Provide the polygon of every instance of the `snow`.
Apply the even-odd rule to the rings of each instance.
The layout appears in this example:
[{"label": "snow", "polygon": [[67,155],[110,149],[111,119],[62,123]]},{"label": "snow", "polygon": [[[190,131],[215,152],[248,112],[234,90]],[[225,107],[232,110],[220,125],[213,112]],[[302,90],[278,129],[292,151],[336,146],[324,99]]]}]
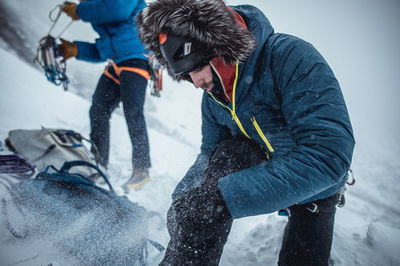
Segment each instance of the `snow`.
[{"label": "snow", "polygon": [[[399,29],[399,2],[387,0],[378,2],[371,0],[344,1],[309,0],[294,3],[280,0],[268,1],[250,1],[228,1],[229,4],[249,3],[259,7],[265,12],[277,32],[285,32],[299,36],[309,41],[322,53],[333,69],[342,87],[352,121],[357,143],[352,166],[357,183],[347,190],[345,207],[337,210],[331,258],[333,265],[400,265],[399,247],[400,243],[400,162],[400,138],[399,101],[400,52],[397,46],[400,40]],[[4,140],[10,130],[19,128],[34,129],[42,126],[74,129],[85,136],[89,136],[89,117],[90,97],[105,64],[91,64],[74,60],[68,61],[68,72],[71,82],[70,91],[64,92],[61,87],[55,87],[46,80],[42,72],[32,66],[28,60],[17,56],[19,43],[10,43],[4,38],[0,41],[0,91],[0,141]],[[145,115],[149,133],[152,167],[150,173],[152,180],[141,191],[129,193],[129,198],[150,210],[157,211],[165,218],[170,202],[173,189],[194,161],[199,150],[201,138],[200,125],[200,106],[202,91],[194,89],[190,84],[173,82],[165,73],[164,90],[160,99],[147,95],[145,106]],[[276,265],[286,219],[275,213],[236,220],[224,250],[220,265]],[[11,24],[24,42],[23,47],[34,52],[38,39],[46,34],[51,24],[47,19],[48,11],[56,5],[55,1],[43,0],[39,4],[34,1],[15,0],[0,3],[12,19]],[[123,194],[121,185],[129,175],[131,147],[124,118],[118,109],[111,118],[111,148],[109,176],[118,194]],[[62,35],[66,40],[93,40],[96,36],[87,24],[76,22]],[[166,246],[170,237],[165,226],[159,229],[155,226],[150,229],[150,238]],[[158,265],[163,255],[153,251],[149,258],[149,265]],[[35,265],[45,265],[49,264],[45,252],[34,260]],[[69,22],[64,19],[60,24],[65,25]],[[29,258],[21,255],[17,260]],[[30,6],[22,9],[21,5]]]}]

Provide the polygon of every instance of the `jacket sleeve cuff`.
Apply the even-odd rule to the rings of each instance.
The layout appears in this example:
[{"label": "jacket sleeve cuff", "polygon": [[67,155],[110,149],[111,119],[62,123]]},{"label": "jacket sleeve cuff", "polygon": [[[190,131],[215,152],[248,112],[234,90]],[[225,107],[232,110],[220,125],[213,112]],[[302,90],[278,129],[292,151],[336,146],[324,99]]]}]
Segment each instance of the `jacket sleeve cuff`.
[{"label": "jacket sleeve cuff", "polygon": [[219,179],[218,186],[222,196],[229,211],[234,219],[245,217],[265,214],[270,213],[294,204],[293,199],[295,196],[288,193],[279,193],[279,186],[283,185],[278,182],[272,182],[267,178],[262,177],[266,175],[264,169],[265,165],[263,163],[253,167],[231,174],[223,178]]},{"label": "jacket sleeve cuff", "polygon": [[101,58],[97,48],[95,44],[84,42],[75,41],[74,43],[77,44],[78,50],[78,54],[76,58],[76,59],[91,62],[101,62],[106,61]]}]

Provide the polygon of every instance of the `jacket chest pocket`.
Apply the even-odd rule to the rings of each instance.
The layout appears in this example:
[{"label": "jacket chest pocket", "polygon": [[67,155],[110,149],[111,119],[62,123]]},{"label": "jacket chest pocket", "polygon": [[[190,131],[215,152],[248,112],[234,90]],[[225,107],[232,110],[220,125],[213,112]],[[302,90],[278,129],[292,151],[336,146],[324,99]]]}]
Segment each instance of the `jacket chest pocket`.
[{"label": "jacket chest pocket", "polygon": [[267,137],[264,133],[259,125],[254,115],[250,120],[252,125],[256,131],[258,135],[266,146],[268,150],[269,153],[273,153],[274,151],[274,149],[271,144]]},{"label": "jacket chest pocket", "polygon": [[[269,155],[273,153],[275,150],[271,143],[269,139],[268,134],[265,130],[265,125],[263,130],[259,123],[259,122],[255,116],[251,114],[246,114],[240,115],[240,111],[238,116],[237,113],[231,122],[231,129],[232,127],[236,128],[236,132],[240,131],[246,137],[255,141],[264,147],[267,152],[267,157],[269,160]],[[265,124],[265,119],[262,120]]]},{"label": "jacket chest pocket", "polygon": [[[227,126],[231,131],[232,135],[236,135],[236,133],[240,131],[243,135],[250,139],[252,139],[263,146],[265,146],[268,153],[267,157],[269,160],[269,154],[273,153],[274,149],[271,144],[266,135],[261,128],[255,116],[251,114],[257,113],[254,105],[248,104],[243,104],[241,109],[240,107],[237,113],[234,108],[227,106],[219,101],[210,93],[216,104],[215,115],[218,123]],[[247,107],[249,108],[242,108]]]}]

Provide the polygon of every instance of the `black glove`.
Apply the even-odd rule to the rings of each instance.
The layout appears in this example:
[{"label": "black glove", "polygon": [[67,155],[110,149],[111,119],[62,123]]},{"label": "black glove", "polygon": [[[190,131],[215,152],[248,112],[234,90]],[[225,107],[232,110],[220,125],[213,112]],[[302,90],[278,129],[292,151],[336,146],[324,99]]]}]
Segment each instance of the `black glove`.
[{"label": "black glove", "polygon": [[[174,200],[171,207],[168,212],[167,219],[168,230],[171,238],[164,261],[165,265],[218,265],[219,259],[222,253],[223,247],[226,242],[232,223],[232,218],[217,187],[213,186],[202,185],[193,189]],[[168,256],[171,259],[168,264]]]},{"label": "black glove", "polygon": [[235,136],[233,138],[221,141],[211,154],[208,167],[205,172],[204,179],[217,185],[219,179],[235,172],[257,165],[266,160],[266,156],[261,146],[257,143],[243,136]]},{"label": "black glove", "polygon": [[160,265],[218,265],[218,263],[228,236],[232,223],[232,218],[219,190],[218,185],[218,179],[237,171],[253,166],[265,160],[265,155],[259,145],[250,140],[241,137],[237,137],[229,140],[222,141],[211,155],[209,165],[204,176],[204,182],[199,186],[182,195],[175,198],[167,214],[167,225],[171,238],[164,259]]}]

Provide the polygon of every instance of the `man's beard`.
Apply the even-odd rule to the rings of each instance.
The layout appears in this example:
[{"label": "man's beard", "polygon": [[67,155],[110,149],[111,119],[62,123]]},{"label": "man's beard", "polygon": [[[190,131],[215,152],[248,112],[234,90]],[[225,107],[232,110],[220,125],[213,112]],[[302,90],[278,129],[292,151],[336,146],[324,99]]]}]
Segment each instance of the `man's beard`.
[{"label": "man's beard", "polygon": [[201,86],[200,87],[201,89],[212,92],[213,89],[215,85],[214,82],[210,82],[212,83],[204,84]]},{"label": "man's beard", "polygon": [[214,70],[215,69],[211,68],[212,74],[212,81],[211,88],[210,92],[217,94],[223,93],[223,90],[221,82],[218,76]]}]

